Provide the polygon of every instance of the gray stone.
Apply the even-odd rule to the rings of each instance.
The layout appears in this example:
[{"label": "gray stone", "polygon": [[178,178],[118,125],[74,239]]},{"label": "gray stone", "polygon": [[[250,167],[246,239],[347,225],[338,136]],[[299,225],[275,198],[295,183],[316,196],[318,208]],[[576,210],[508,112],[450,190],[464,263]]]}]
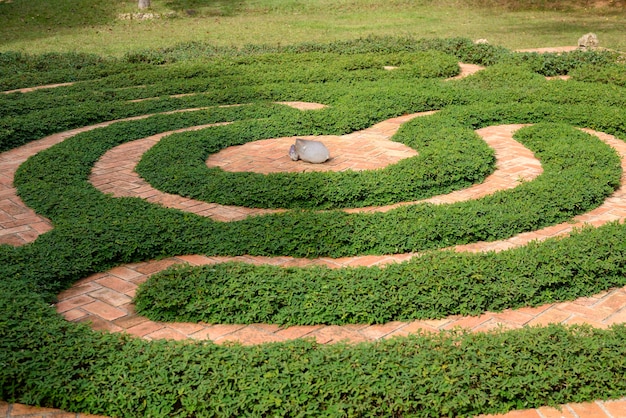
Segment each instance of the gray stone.
[{"label": "gray stone", "polygon": [[596,34],[592,33],[588,33],[579,38],[578,42],[578,46],[581,48],[586,48],[597,47],[599,44],[598,39]]},{"label": "gray stone", "polygon": [[291,145],[289,152],[290,158],[294,161],[301,160],[307,162],[316,164],[326,162],[330,157],[330,153],[324,144],[318,141],[308,140],[297,138],[295,144]]}]

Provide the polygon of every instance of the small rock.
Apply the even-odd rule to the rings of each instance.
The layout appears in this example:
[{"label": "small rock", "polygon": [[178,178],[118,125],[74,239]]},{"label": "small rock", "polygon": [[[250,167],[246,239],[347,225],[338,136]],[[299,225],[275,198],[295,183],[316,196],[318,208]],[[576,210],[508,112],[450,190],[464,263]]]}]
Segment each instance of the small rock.
[{"label": "small rock", "polygon": [[584,35],[578,40],[578,46],[581,48],[588,48],[597,47],[599,44],[598,39],[596,34],[592,33],[588,33]]},{"label": "small rock", "polygon": [[489,44],[488,40],[486,39],[481,39],[483,38],[479,39],[478,39],[474,41],[474,44]]}]

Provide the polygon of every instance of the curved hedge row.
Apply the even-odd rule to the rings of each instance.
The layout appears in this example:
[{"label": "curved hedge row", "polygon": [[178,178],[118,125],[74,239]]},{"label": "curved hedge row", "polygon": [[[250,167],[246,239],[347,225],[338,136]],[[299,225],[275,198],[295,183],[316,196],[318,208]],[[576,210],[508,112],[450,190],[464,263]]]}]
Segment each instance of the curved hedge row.
[{"label": "curved hedge row", "polygon": [[[418,200],[460,189],[482,181],[493,169],[495,160],[492,150],[474,132],[450,125],[448,120],[416,121],[405,123],[393,139],[418,150],[419,156],[403,160],[384,169],[363,171],[259,174],[250,172],[230,173],[218,168],[208,168],[205,163],[209,155],[225,147],[275,136],[271,127],[277,123],[275,119],[238,122],[228,126],[210,128],[200,131],[172,135],[163,139],[144,154],[135,170],[156,188],[166,192],[190,197],[199,200],[227,205],[263,208],[312,209],[329,209],[362,207]],[[289,119],[281,117],[280,130],[293,126],[294,133],[302,123],[298,118]],[[297,133],[305,136],[305,130]],[[328,118],[325,114],[318,118]]]},{"label": "curved hedge row", "polygon": [[[140,288],[136,298],[139,311],[154,320],[219,323],[336,324],[382,322],[440,317],[453,314],[476,314],[480,312],[552,301],[557,294],[570,298],[581,289],[569,282],[579,273],[565,273],[566,277],[554,285],[555,262],[550,263],[550,274],[543,275],[540,268],[534,269],[533,282],[528,282],[528,265],[512,262],[512,254],[487,256],[489,261],[470,269],[469,277],[463,277],[461,271],[446,275],[447,265],[456,265],[458,258],[425,262],[421,259],[417,262],[424,270],[415,271],[414,262],[382,268],[329,270],[323,268],[305,269],[284,269],[268,266],[214,266],[183,269],[155,276]],[[511,191],[499,192],[476,201],[450,205],[403,208],[385,216],[379,216],[374,224],[381,227],[374,233],[386,236],[385,242],[398,242],[402,238],[424,244],[428,235],[435,235],[439,245],[451,245],[471,234],[488,234],[496,228],[509,232],[522,218],[527,221],[536,218],[546,221],[571,212],[576,207],[585,206],[584,200],[592,196],[595,182],[607,195],[618,185],[620,176],[619,159],[607,146],[583,133],[562,126],[538,125],[520,130],[517,137],[538,155],[544,166],[544,175]],[[407,225],[416,227],[407,232]],[[397,228],[388,228],[393,223]]]},{"label": "curved hedge row", "polygon": [[[140,340],[126,336],[95,332],[82,325],[65,322],[50,305],[56,293],[84,276],[124,263],[180,254],[274,254],[303,256],[381,253],[420,247],[392,228],[411,226],[412,208],[392,212],[386,225],[381,217],[359,217],[336,212],[317,214],[301,211],[224,224],[131,198],[113,199],[90,186],[87,178],[94,161],[108,149],[125,141],[186,126],[259,117],[277,120],[271,131],[281,133],[279,118],[291,119],[297,112],[259,103],[255,105],[158,116],[141,121],[119,123],[71,138],[26,162],[15,179],[20,195],[40,213],[53,219],[55,229],[20,248],[0,247],[0,399],[114,416],[235,416],[248,415],[303,416],[371,415],[468,416],[543,405],[623,396],[626,391],[624,380],[626,328],[619,325],[606,330],[554,326],[484,334],[444,333],[432,336],[420,335],[372,344],[320,346],[308,340],[250,347]],[[159,89],[158,81],[165,80],[170,66],[154,67],[125,83],[123,75],[47,92],[12,96],[16,111],[0,120],[0,149],[8,149],[53,132],[108,119],[187,107],[267,101],[301,100],[328,103],[333,110],[319,120],[299,113],[300,129],[313,134],[341,134],[364,128],[386,118],[417,111],[439,109],[465,131],[497,123],[556,122],[601,130],[626,140],[623,88],[611,84],[547,82],[523,66],[499,64],[470,79],[452,82],[406,78],[366,79],[320,83],[260,83],[223,85],[218,77],[211,83],[194,83],[192,62],[174,69],[192,77],[187,85],[180,79]],[[481,301],[500,300],[499,308],[554,299],[566,299],[624,283],[624,225],[612,224],[568,237],[497,254],[455,254],[435,252],[394,268],[425,279],[440,272],[451,280],[439,282],[442,287],[460,284],[446,304],[481,310]],[[574,213],[614,187],[614,156],[575,130],[561,126],[529,128],[528,133],[559,133],[561,146],[568,137],[589,145],[597,161],[606,161],[612,169],[592,165],[598,193],[588,201],[561,202]],[[319,46],[299,46],[300,50],[360,52],[404,50],[408,42],[376,39]],[[471,41],[432,41],[437,49],[487,63],[500,61],[500,48],[471,45]],[[209,91],[202,95],[130,103],[125,101],[161,91],[170,95],[177,86],[186,91]],[[473,305],[464,297],[468,280],[485,284]],[[575,155],[554,153],[556,166],[577,165]],[[383,270],[355,270],[368,284]],[[166,60],[185,51],[156,51],[154,57]],[[146,88],[128,89],[136,81],[152,81]],[[405,300],[406,313],[412,310],[416,300]],[[426,41],[410,48],[428,48]],[[44,101],[57,105],[45,110]],[[248,52],[260,55],[264,48]],[[436,309],[423,315],[439,315]]]},{"label": "curved hedge row", "polygon": [[155,321],[249,324],[266,323],[293,325],[385,323],[392,321],[409,321],[417,319],[436,319],[451,315],[479,315],[484,312],[533,306],[595,294],[609,288],[626,285],[626,232],[617,224],[600,230],[586,229],[575,234],[573,238],[530,244],[524,247],[503,252],[471,255],[452,252],[429,252],[408,262],[380,267],[331,269],[323,267],[295,268],[229,263],[206,266],[175,266],[154,275],[139,287],[135,300],[137,312]]},{"label": "curved hedge row", "polygon": [[[203,250],[225,255],[238,254],[313,256],[342,256],[358,254],[383,254],[419,251],[485,240],[503,239],[518,233],[561,222],[596,206],[618,186],[620,174],[620,160],[609,147],[588,135],[564,126],[555,126],[543,132],[540,128],[526,130],[536,134],[518,137],[544,160],[544,173],[534,181],[523,184],[515,189],[496,193],[478,200],[446,205],[419,205],[405,206],[386,213],[349,214],[341,212],[307,212],[297,211],[251,218],[218,226],[208,220],[203,220],[219,237],[219,250]],[[14,180],[25,203],[56,222],[62,219],[74,221],[76,216],[92,205],[98,194],[88,182],[89,169],[104,151],[119,143],[157,133],[162,123],[172,129],[203,119],[207,122],[221,122],[227,114],[246,113],[235,107],[212,110],[212,117],[206,117],[204,111],[160,116],[138,121],[120,123],[75,136],[33,157],[21,166]],[[445,110],[440,113],[453,126],[461,120],[483,112],[483,106]],[[521,118],[524,107],[516,106]]]}]

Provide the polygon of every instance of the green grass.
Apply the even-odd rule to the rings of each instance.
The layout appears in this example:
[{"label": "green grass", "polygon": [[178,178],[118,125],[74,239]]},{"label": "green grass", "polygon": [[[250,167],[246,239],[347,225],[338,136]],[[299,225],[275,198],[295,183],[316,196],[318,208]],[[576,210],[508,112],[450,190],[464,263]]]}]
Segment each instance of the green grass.
[{"label": "green grass", "polygon": [[113,0],[104,2],[52,0],[44,3],[16,0],[0,2],[0,51],[14,50],[25,52],[72,51],[118,56],[135,49],[171,46],[177,42],[202,41],[221,46],[238,46],[263,43],[273,45],[353,39],[370,35],[408,35],[416,37],[451,37],[486,38],[492,43],[511,48],[574,45],[582,34],[592,31],[598,34],[602,46],[626,52],[626,38],[622,35],[626,22],[626,13],[617,3],[612,7],[596,8],[588,1],[573,7],[574,1],[550,2],[503,2],[480,0],[466,2],[455,0],[434,1],[388,0],[319,0],[311,1],[243,0],[239,1],[191,0],[153,0],[153,12],[163,14],[172,13],[176,17],[141,21],[120,20],[117,15],[135,11],[135,0]]}]

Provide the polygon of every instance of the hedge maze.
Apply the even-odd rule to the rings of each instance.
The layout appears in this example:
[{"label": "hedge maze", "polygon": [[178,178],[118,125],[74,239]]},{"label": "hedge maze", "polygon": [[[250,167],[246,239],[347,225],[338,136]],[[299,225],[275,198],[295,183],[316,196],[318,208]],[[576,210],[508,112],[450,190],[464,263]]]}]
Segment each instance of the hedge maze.
[{"label": "hedge maze", "polygon": [[[584,297],[625,285],[626,230],[619,220],[497,252],[453,251],[480,242],[496,242],[580,219],[621,197],[623,142],[626,138],[626,93],[620,56],[606,51],[575,51],[558,54],[519,53],[462,39],[429,40],[374,38],[341,43],[220,50],[200,44],[137,52],[117,60],[77,54],[31,55],[0,53],[1,90],[61,83],[58,87],[0,94],[0,162],[13,177],[1,193],[14,193],[40,217],[39,231],[23,242],[7,241],[0,246],[0,399],[114,416],[466,416],[563,403],[625,396],[626,327],[620,324],[607,328],[555,325],[476,333],[461,330],[416,334],[372,342],[323,344],[309,338],[255,345],[218,344],[208,341],[143,340],[127,334],[95,331],[86,324],[68,321],[55,311],[56,296],[88,276],[126,265],[177,256],[333,259],[357,256],[390,257],[414,254],[401,262],[365,267],[288,267],[237,262],[165,268],[139,287],[135,301],[138,312],[156,321],[208,322],[214,324],[325,325],[345,326],[443,318],[450,315],[473,315]],[[405,118],[384,138],[405,154],[376,168],[353,170],[277,170],[271,173],[224,169],[206,162],[210,158],[283,137],[331,138],[338,143],[396,118],[421,113],[418,117]],[[516,124],[514,144],[541,164],[536,174],[487,195],[452,203],[421,202],[486,183],[500,168],[495,150],[477,132],[488,127]],[[169,201],[151,201],[147,193],[117,197],[94,179],[105,156],[148,139],[129,171],[152,189],[171,197]],[[19,166],[7,161],[46,137],[53,138]],[[482,65],[486,69],[459,79],[459,62]],[[343,150],[356,156],[366,151],[367,134]],[[241,216],[225,219],[215,215],[232,206],[241,208]],[[207,206],[207,214],[173,205],[175,201]],[[567,75],[568,81],[548,78]]]}]

